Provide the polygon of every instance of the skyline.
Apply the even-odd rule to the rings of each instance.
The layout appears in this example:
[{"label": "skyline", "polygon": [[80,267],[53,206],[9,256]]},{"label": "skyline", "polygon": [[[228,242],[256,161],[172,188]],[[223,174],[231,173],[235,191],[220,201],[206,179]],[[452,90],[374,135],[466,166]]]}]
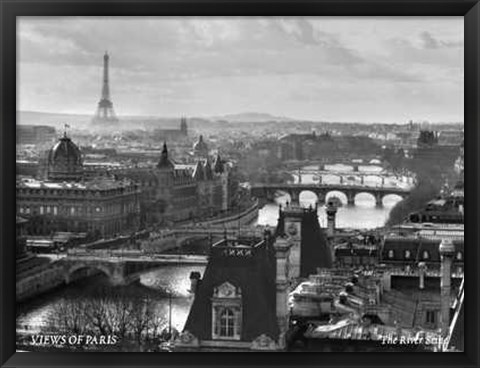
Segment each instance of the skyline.
[{"label": "skyline", "polygon": [[125,115],[171,117],[178,116],[210,117],[249,112],[256,112],[302,120],[321,121],[404,123],[409,120],[439,122],[463,122],[463,17],[356,17],[210,17],[147,17],[139,18],[105,17],[21,17],[18,22],[17,81],[18,89],[17,110],[93,115],[100,96],[103,53],[108,50],[110,57],[110,89],[115,110],[120,117]]}]

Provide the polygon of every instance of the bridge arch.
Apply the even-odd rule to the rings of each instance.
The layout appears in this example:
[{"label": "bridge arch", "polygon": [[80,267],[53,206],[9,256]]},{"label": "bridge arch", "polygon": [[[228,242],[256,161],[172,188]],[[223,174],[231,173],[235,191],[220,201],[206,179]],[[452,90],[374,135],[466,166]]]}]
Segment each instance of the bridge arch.
[{"label": "bridge arch", "polygon": [[317,201],[318,203],[319,199],[319,195],[313,191],[312,190],[304,189],[306,190],[301,190],[299,193],[299,200],[301,204],[308,207],[310,205],[314,206]]},{"label": "bridge arch", "polygon": [[90,264],[80,263],[82,264],[78,264],[71,266],[66,270],[64,280],[66,285],[70,283],[71,276],[75,273],[81,270],[96,270],[101,272],[110,279],[114,278],[113,277],[112,271],[108,266],[101,264]]},{"label": "bridge arch", "polygon": [[[374,206],[377,204],[378,196],[373,193],[369,191],[362,191],[354,194],[354,201],[355,205],[359,204],[360,203],[370,205],[370,204]],[[380,201],[381,199],[381,194],[380,196]]]},{"label": "bridge arch", "polygon": [[338,198],[339,198],[343,205],[347,205],[348,203],[348,197],[346,193],[340,190],[330,190],[326,192],[325,197],[325,202],[329,201],[327,200],[334,196]]}]

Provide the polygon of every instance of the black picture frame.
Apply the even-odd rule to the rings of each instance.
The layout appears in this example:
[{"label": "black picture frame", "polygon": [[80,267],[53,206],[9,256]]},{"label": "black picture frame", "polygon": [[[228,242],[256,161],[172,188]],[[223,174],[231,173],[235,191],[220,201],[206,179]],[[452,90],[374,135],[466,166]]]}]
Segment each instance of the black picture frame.
[{"label": "black picture frame", "polygon": [[[0,234],[0,363],[2,367],[135,367],[214,366],[366,366],[429,366],[442,367],[449,366],[478,367],[480,362],[479,321],[479,250],[478,184],[479,141],[480,105],[479,82],[480,49],[479,45],[480,25],[480,5],[478,0],[427,0],[381,1],[345,0],[330,1],[314,0],[243,0],[192,0],[166,1],[146,0],[80,1],[32,0],[28,1],[0,0],[1,24],[1,74],[0,173],[0,207],[1,211]],[[467,296],[466,300],[465,353],[422,354],[388,353],[295,353],[240,354],[178,353],[168,354],[148,353],[15,353],[15,222],[15,146],[16,98],[16,16],[33,16],[114,15],[118,16],[165,15],[179,16],[184,15],[220,16],[237,15],[278,15],[421,16],[463,16],[465,21],[465,164],[466,170],[465,190],[468,201],[465,222],[468,248],[466,252],[465,265]]]}]

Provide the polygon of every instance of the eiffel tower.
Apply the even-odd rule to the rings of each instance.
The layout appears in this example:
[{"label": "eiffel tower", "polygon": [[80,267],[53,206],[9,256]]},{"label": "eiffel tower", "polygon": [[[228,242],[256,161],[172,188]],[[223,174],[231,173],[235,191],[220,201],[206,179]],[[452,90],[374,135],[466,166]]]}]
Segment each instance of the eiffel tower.
[{"label": "eiffel tower", "polygon": [[113,104],[110,97],[109,80],[109,56],[106,51],[104,56],[103,75],[103,81],[101,98],[98,104],[97,110],[95,115],[92,121],[94,123],[105,123],[118,122],[118,118],[117,118],[113,109]]}]

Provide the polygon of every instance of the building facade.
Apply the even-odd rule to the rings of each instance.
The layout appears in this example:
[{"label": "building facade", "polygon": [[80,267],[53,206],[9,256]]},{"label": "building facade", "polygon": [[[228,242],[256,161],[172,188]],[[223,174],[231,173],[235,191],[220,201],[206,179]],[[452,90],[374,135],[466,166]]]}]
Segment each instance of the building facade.
[{"label": "building facade", "polygon": [[155,167],[143,169],[132,169],[117,171],[116,176],[120,178],[128,178],[137,182],[141,190],[141,196],[142,218],[145,224],[157,224],[165,222],[175,222],[213,215],[219,212],[228,210],[233,205],[235,198],[233,194],[236,190],[232,186],[232,166],[226,162],[217,154],[212,161],[209,157],[198,159],[196,164],[176,164],[170,158],[168,148],[165,142],[159,161]]},{"label": "building facade", "polygon": [[127,230],[135,230],[139,224],[139,198],[140,192],[138,186],[130,180],[117,180],[111,177],[101,176],[90,178],[84,177],[83,162],[80,150],[65,133],[48,153],[47,180],[31,179],[19,179],[16,186],[17,214],[29,220],[28,227],[29,234],[47,235],[57,231],[82,232],[93,234],[97,237],[109,237]]}]

